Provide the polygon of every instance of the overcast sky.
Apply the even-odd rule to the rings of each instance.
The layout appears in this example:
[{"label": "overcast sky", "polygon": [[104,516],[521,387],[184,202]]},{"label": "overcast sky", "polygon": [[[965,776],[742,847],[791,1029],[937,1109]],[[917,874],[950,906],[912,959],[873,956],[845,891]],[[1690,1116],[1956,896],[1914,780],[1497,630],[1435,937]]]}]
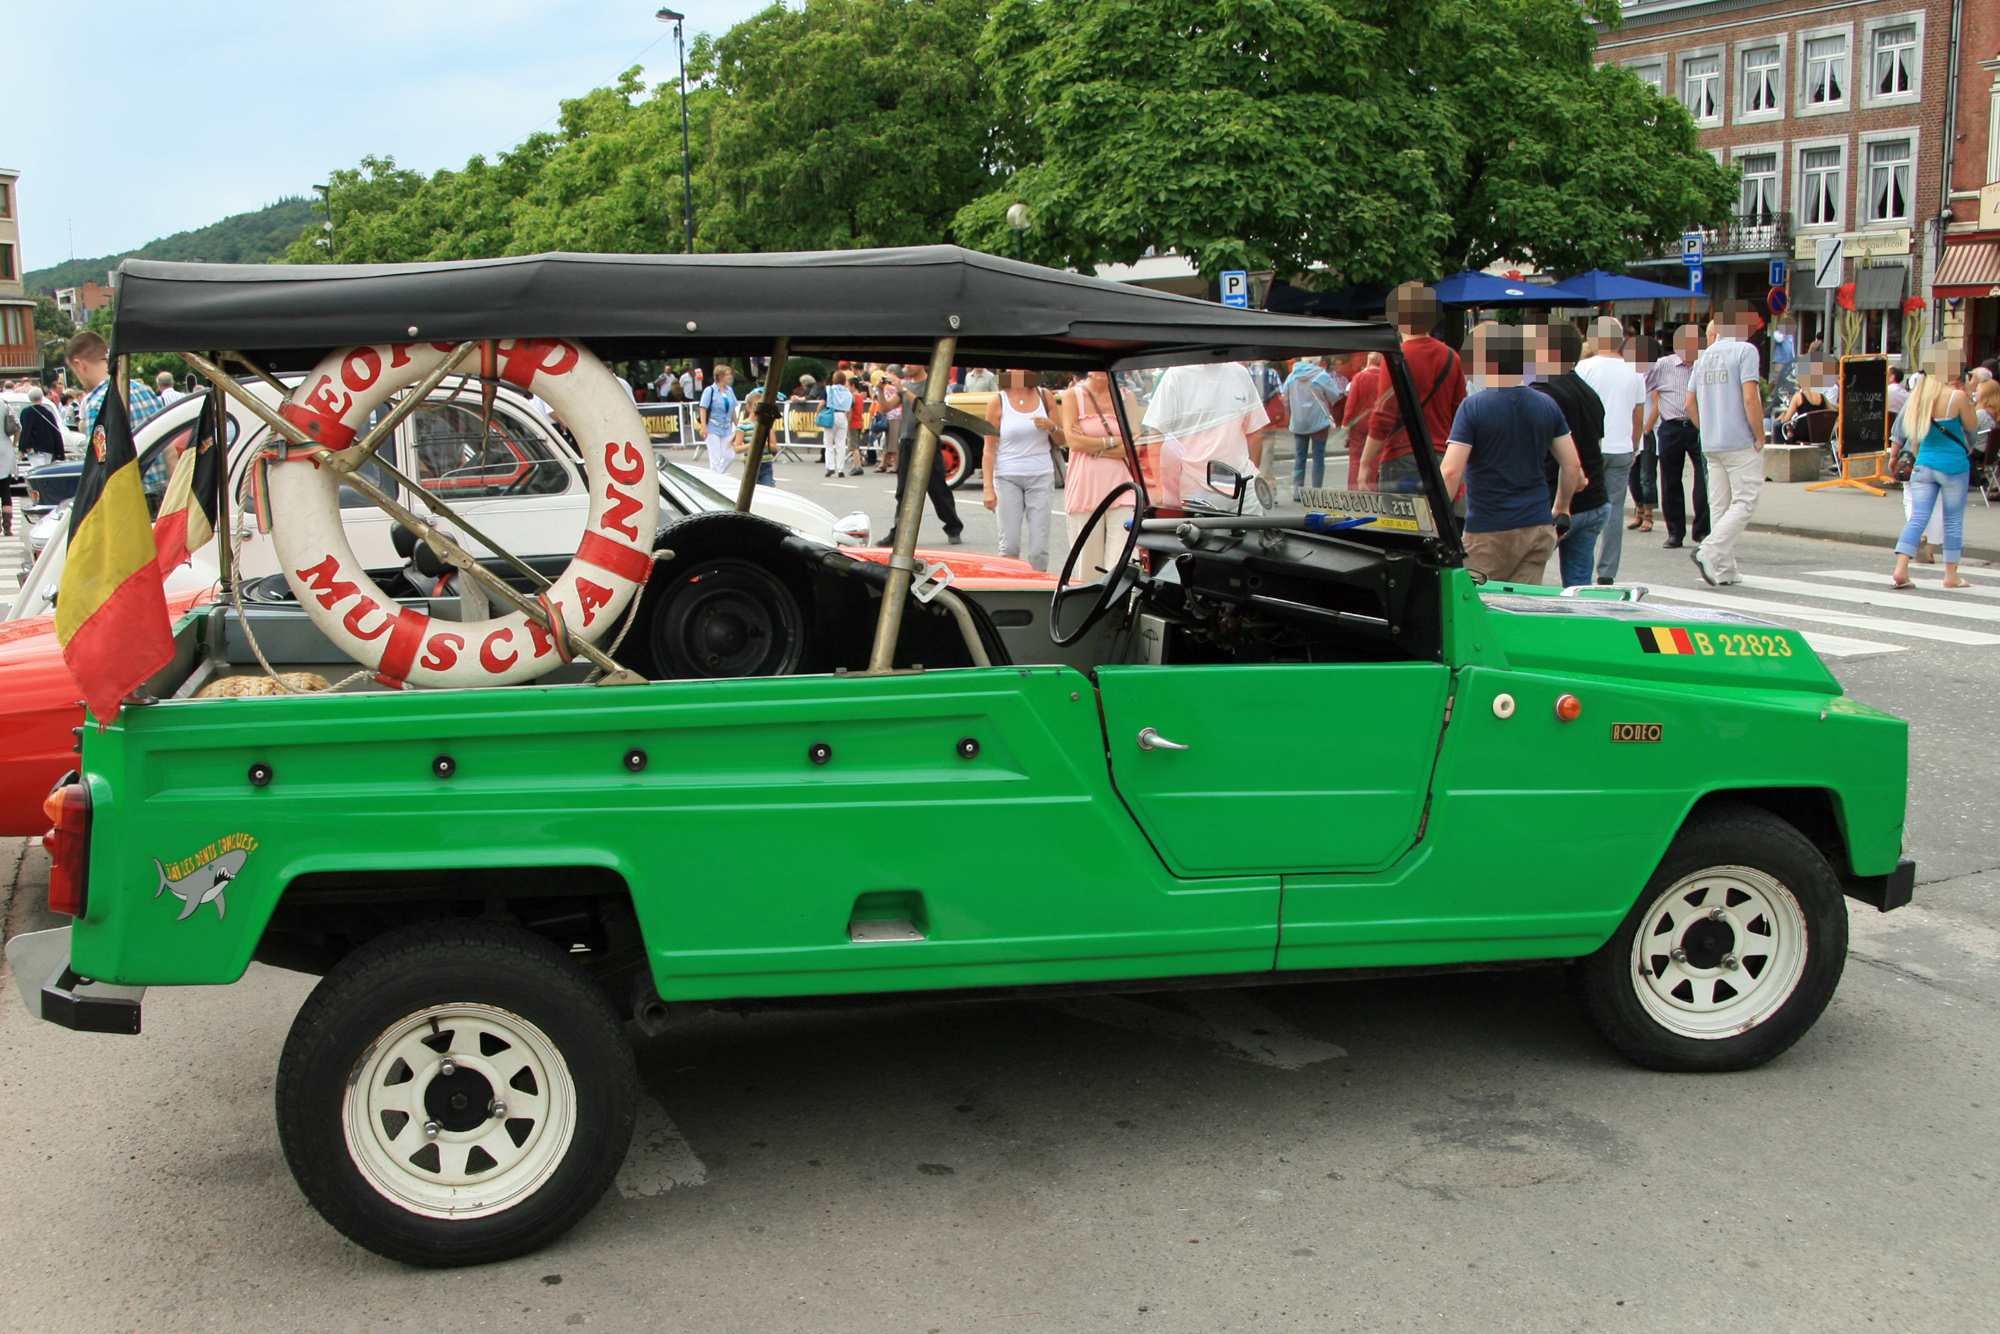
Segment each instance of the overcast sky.
[{"label": "overcast sky", "polygon": [[[659,0],[487,0],[465,5],[423,0],[260,1],[204,0],[189,7],[127,2],[68,4],[15,0],[0,91],[0,166],[21,171],[18,193],[24,269],[115,253],[297,194],[371,152],[427,172],[499,151],[554,122],[560,100],[609,83],[623,68],[642,63],[649,83],[676,77],[672,26],[655,20]],[[756,0],[686,0],[688,34],[717,33],[766,6]]]}]

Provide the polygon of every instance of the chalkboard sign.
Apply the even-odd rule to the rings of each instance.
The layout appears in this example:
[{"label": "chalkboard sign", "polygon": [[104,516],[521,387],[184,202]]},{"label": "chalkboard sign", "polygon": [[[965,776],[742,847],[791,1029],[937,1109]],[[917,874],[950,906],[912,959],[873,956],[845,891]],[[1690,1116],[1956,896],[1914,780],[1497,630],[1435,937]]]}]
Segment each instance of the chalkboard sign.
[{"label": "chalkboard sign", "polygon": [[1881,356],[1846,356],[1840,362],[1838,441],[1842,459],[1884,454],[1888,451],[1890,420],[1887,403],[1889,360]]}]

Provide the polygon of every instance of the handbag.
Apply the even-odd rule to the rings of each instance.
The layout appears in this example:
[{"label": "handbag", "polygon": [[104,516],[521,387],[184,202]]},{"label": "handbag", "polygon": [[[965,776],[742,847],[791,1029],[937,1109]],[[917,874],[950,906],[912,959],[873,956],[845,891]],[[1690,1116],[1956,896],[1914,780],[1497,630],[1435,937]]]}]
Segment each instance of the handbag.
[{"label": "handbag", "polygon": [[1264,405],[1267,416],[1267,426],[1271,429],[1283,429],[1289,426],[1291,418],[1289,406],[1281,383],[1278,389],[1265,400]]},{"label": "handbag", "polygon": [[835,414],[831,406],[822,406],[816,415],[814,421],[816,426],[821,429],[830,429],[835,423]]}]

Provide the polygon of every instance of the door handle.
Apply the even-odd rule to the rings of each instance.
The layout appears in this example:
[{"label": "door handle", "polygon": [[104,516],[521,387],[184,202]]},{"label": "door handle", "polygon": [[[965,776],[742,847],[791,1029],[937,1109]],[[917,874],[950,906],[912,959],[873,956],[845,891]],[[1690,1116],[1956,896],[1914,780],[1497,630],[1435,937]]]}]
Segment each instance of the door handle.
[{"label": "door handle", "polygon": [[1165,750],[1186,751],[1191,748],[1187,745],[1175,742],[1161,735],[1155,728],[1149,726],[1141,729],[1137,735],[1137,743],[1142,750]]}]

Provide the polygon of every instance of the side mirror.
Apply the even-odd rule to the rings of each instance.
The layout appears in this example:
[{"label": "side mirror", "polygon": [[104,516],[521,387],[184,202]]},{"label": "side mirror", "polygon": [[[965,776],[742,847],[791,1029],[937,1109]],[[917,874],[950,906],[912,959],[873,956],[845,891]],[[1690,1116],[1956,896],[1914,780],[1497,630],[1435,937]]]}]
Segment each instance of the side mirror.
[{"label": "side mirror", "polygon": [[1231,465],[1221,460],[1211,460],[1207,465],[1205,479],[1209,489],[1232,500],[1241,498],[1248,479]]}]

